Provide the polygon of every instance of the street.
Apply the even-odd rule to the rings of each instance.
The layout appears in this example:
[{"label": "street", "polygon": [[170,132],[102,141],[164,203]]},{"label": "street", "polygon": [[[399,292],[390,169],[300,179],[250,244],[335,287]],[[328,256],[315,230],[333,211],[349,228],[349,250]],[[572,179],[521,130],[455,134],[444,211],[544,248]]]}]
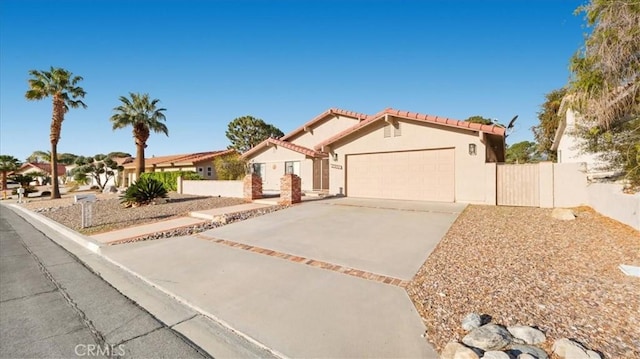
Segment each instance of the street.
[{"label": "street", "polygon": [[5,206],[0,206],[0,358],[142,357],[147,358],[205,358],[210,356],[126,297],[90,270],[75,257]]}]

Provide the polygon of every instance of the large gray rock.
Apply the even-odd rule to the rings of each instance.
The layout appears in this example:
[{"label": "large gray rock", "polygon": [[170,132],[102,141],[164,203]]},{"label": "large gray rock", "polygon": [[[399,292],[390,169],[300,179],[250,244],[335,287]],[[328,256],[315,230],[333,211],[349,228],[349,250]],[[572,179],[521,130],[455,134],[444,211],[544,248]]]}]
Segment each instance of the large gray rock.
[{"label": "large gray rock", "polygon": [[482,359],[513,359],[510,355],[505,352],[501,351],[486,351],[483,356]]},{"label": "large gray rock", "polygon": [[514,356],[519,358],[522,354],[528,354],[532,356],[537,359],[548,359],[548,355],[545,351],[540,348],[535,346],[518,344],[510,345],[509,353]]},{"label": "large gray rock", "polygon": [[104,187],[103,192],[103,193],[108,194],[113,193],[117,193],[118,191],[118,189],[113,185],[108,185]]},{"label": "large gray rock", "polygon": [[461,324],[462,328],[466,331],[471,331],[475,329],[480,327],[482,323],[480,315],[476,313],[470,313],[463,318]]},{"label": "large gray rock", "polygon": [[544,342],[546,338],[545,334],[541,331],[537,329],[527,326],[511,326],[506,329],[516,338],[521,339],[527,344],[538,344]]},{"label": "large gray rock", "polygon": [[561,208],[553,208],[551,216],[554,218],[560,220],[575,220],[575,216],[573,212],[569,209]]},{"label": "large gray rock", "polygon": [[467,347],[457,342],[449,342],[445,347],[442,352],[440,358],[443,359],[479,359],[479,357],[474,351]]},{"label": "large gray rock", "polygon": [[462,342],[468,346],[478,348],[486,351],[499,350],[504,348],[511,343],[512,335],[503,327],[490,323],[473,330],[462,339]]},{"label": "large gray rock", "polygon": [[588,349],[579,343],[573,341],[566,338],[562,338],[555,341],[552,348],[553,352],[561,358],[574,359],[601,359],[601,356],[596,352]]}]

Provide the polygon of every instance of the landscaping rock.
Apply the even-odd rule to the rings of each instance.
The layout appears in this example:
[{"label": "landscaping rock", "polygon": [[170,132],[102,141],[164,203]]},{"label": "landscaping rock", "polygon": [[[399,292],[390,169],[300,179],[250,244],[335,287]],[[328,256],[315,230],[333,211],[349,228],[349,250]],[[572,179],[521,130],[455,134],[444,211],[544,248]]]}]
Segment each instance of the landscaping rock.
[{"label": "landscaping rock", "polygon": [[462,342],[468,346],[479,348],[486,351],[499,350],[504,348],[511,343],[512,335],[503,327],[490,323],[473,330],[462,339]]},{"label": "landscaping rock", "polygon": [[575,359],[601,359],[601,356],[597,352],[590,350],[586,348],[581,344],[566,338],[562,338],[555,341],[552,348],[554,354],[558,355],[560,358]]},{"label": "landscaping rock", "polygon": [[566,220],[564,221],[571,220],[575,220],[575,214],[570,209],[558,208],[554,208],[551,215],[553,219],[554,218],[560,220]]},{"label": "landscaping rock", "polygon": [[537,359],[548,359],[548,354],[542,349],[535,346],[518,344],[514,344],[509,347],[509,353],[514,356],[520,358],[522,354],[528,354],[532,356]]},{"label": "landscaping rock", "polygon": [[445,347],[441,355],[441,359],[478,359],[479,357],[474,351],[467,347],[457,342],[449,342]]},{"label": "landscaping rock", "polygon": [[527,326],[511,326],[506,328],[515,338],[522,339],[525,344],[538,344],[544,342],[546,338],[545,334],[541,331],[537,329]]},{"label": "landscaping rock", "polygon": [[107,185],[109,186],[105,186],[102,192],[106,194],[115,193],[119,192],[115,185]]},{"label": "landscaping rock", "polygon": [[516,359],[537,359],[537,358],[530,354],[526,353],[523,353],[519,355],[518,356]]},{"label": "landscaping rock", "polygon": [[510,355],[505,352],[501,351],[488,351],[484,353],[483,359],[513,359]]},{"label": "landscaping rock", "polygon": [[480,315],[476,313],[470,313],[464,317],[461,324],[462,328],[466,331],[471,331],[480,327],[482,324]]}]

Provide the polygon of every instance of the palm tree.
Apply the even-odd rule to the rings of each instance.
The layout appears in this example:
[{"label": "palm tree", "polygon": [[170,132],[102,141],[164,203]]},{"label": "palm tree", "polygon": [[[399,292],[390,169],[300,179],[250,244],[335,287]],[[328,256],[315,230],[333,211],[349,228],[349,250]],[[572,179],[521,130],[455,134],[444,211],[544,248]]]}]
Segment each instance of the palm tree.
[{"label": "palm tree", "polygon": [[51,199],[60,198],[58,179],[58,166],[57,145],[59,141],[61,132],[61,126],[65,115],[70,108],[87,107],[80,99],[85,97],[86,93],[82,87],[76,85],[84,79],[80,76],[75,76],[70,72],[64,69],[51,67],[49,71],[30,70],[29,74],[33,77],[28,80],[29,88],[25,95],[27,100],[41,100],[48,97],[52,97],[53,103],[53,111],[50,132],[51,151],[50,155],[51,173],[53,187],[51,195]]},{"label": "palm tree", "polygon": [[18,168],[20,164],[18,159],[12,156],[6,155],[0,155],[0,171],[2,174],[2,189],[6,191],[7,187],[7,173],[14,171]]},{"label": "palm tree", "polygon": [[157,99],[150,100],[149,94],[129,93],[130,97],[120,96],[121,105],[113,109],[116,113],[109,118],[113,125],[113,130],[120,129],[130,126],[133,127],[133,135],[136,146],[136,179],[139,179],[141,174],[145,169],[145,153],[146,143],[150,135],[150,131],[157,133],[163,133],[168,136],[168,130],[166,126],[162,121],[167,121],[163,112],[166,108],[157,108],[156,106],[160,101]]}]

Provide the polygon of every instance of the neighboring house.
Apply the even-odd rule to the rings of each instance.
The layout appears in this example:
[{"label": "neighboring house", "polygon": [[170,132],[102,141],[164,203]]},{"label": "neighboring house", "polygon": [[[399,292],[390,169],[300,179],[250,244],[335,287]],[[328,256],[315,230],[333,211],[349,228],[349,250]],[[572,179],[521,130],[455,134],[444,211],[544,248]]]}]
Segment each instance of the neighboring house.
[{"label": "neighboring house", "polygon": [[267,139],[242,155],[250,163],[253,172],[261,174],[264,190],[278,190],[280,178],[286,173],[293,173],[302,177],[302,191],[320,191],[332,194],[373,198],[483,203],[490,202],[485,193],[487,170],[486,162],[503,162],[505,150],[504,138],[505,128],[493,125],[485,125],[392,109],[387,109],[375,115],[369,115],[336,109],[330,109],[280,139]]},{"label": "neighboring house", "polygon": [[553,143],[550,149],[557,152],[557,163],[585,163],[588,177],[606,177],[614,175],[617,171],[604,170],[607,164],[598,159],[598,155],[594,153],[585,153],[580,148],[581,142],[585,140],[575,135],[576,122],[580,117],[579,113],[568,107],[568,101],[565,97],[562,102],[559,112],[565,112],[564,116],[562,116],[555,134]]},{"label": "neighboring house", "polygon": [[[145,172],[192,171],[196,172],[205,179],[214,180],[217,178],[213,162],[215,158],[228,155],[235,153],[235,150],[222,150],[215,151],[185,154],[162,156],[156,156],[149,158],[145,158]],[[127,186],[136,180],[136,163],[135,158],[131,158],[131,161],[124,164],[123,177],[122,185]]]},{"label": "neighboring house", "polygon": [[[15,174],[29,175],[33,175],[36,173],[45,173],[51,176],[51,164],[44,162],[27,162],[22,165],[18,170],[14,171]],[[62,182],[61,176],[62,177],[66,176],[66,170],[65,165],[57,163],[57,167],[58,177],[59,182]],[[40,177],[35,177],[40,184],[45,178]]]}]

